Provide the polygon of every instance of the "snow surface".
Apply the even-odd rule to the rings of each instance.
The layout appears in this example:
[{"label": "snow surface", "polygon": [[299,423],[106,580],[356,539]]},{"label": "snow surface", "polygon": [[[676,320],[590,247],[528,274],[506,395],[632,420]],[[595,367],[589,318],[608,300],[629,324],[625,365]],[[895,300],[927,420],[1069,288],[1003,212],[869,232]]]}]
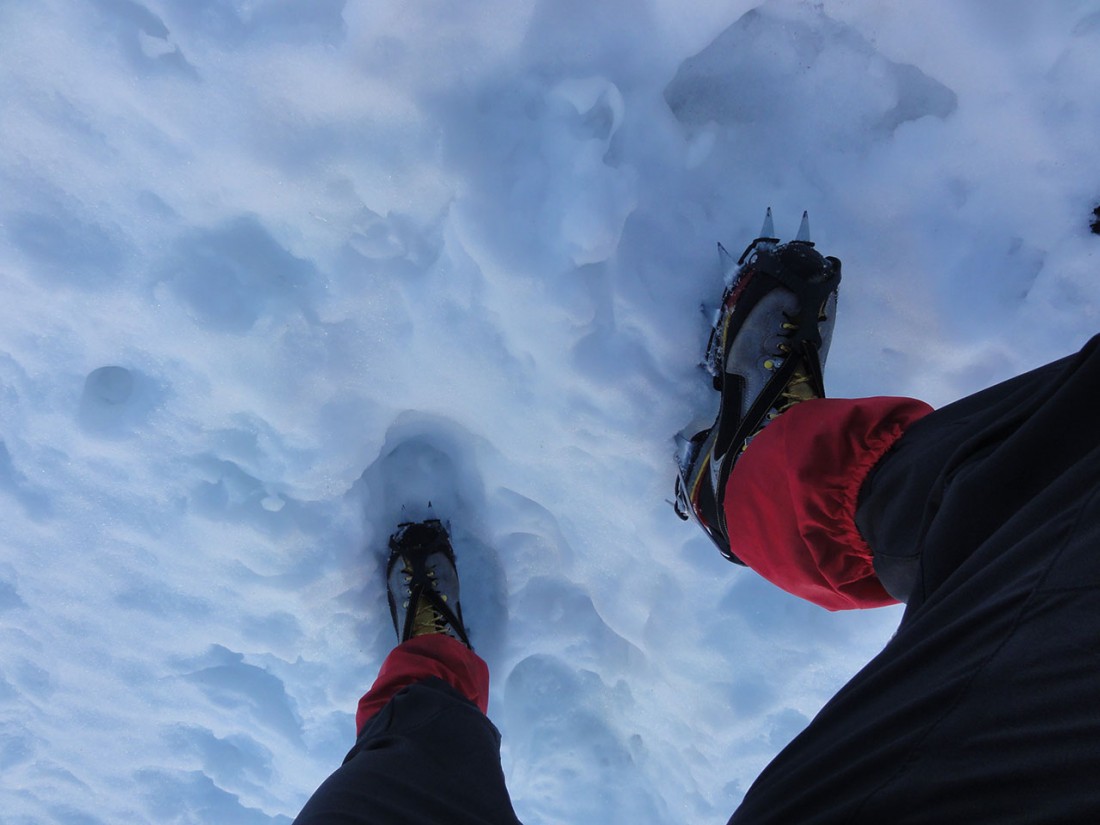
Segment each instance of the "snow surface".
[{"label": "snow surface", "polygon": [[707,329],[699,307],[721,290],[716,240],[737,251],[755,235],[768,204],[785,238],[808,208],[819,248],[844,259],[846,276],[828,376],[831,395],[911,394],[939,404],[1077,349],[1100,325],[1096,238],[1087,225],[1100,193],[1100,2],[828,0],[822,3],[674,0],[3,0],[0,14],[0,819],[5,823],[287,823],[352,743],[354,705],[392,644],[379,560],[395,521],[434,510],[452,521],[471,633],[495,676],[489,713],[504,733],[503,764],[518,813],[526,822],[723,822],[763,766],[890,636],[900,610],[834,615],[800,602],[725,561],[671,510],[673,435],[714,402],[696,367]]}]

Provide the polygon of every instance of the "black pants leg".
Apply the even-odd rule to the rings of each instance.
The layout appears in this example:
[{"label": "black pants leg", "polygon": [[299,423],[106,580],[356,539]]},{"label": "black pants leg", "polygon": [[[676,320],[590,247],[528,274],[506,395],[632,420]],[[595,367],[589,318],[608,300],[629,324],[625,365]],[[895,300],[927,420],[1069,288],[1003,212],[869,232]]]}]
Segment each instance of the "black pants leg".
[{"label": "black pants leg", "polygon": [[911,592],[900,629],[885,649],[844,687],[760,776],[733,817],[732,823],[1091,823],[1100,822],[1100,360],[1100,340],[1094,338],[1081,353],[1002,384],[934,412],[911,427],[863,486],[857,522],[874,551],[876,568],[893,586]]},{"label": "black pants leg", "polygon": [[500,763],[498,731],[479,709],[444,682],[433,677],[402,690],[364,727],[342,766],[321,785],[295,820],[295,825],[423,825],[442,823],[519,825],[506,789]]}]

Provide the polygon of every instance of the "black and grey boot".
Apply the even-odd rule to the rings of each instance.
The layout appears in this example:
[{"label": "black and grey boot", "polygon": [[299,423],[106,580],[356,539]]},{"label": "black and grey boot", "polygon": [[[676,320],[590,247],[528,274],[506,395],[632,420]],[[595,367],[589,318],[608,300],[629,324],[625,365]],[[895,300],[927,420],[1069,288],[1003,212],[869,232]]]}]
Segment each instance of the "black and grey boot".
[{"label": "black and grey boot", "polygon": [[388,542],[391,552],[387,568],[387,582],[389,606],[399,643],[421,635],[440,634],[451,636],[472,649],[463,621],[459,597],[459,581],[447,528],[437,518],[420,522],[401,523]]},{"label": "black and grey boot", "polygon": [[680,441],[675,509],[682,519],[694,517],[728,560],[741,563],[730,547],[722,507],[726,481],[735,462],[762,428],[798,402],[825,396],[822,371],[831,340],[841,268],[839,259],[818,254],[809,238],[808,218],[805,213],[796,240],[781,244],[775,236],[769,208],[760,237],[753,241],[736,263],[720,245],[718,249],[725,265],[726,286],[709,340],[703,364],[712,375],[714,388],[720,393],[720,406],[714,425]]}]

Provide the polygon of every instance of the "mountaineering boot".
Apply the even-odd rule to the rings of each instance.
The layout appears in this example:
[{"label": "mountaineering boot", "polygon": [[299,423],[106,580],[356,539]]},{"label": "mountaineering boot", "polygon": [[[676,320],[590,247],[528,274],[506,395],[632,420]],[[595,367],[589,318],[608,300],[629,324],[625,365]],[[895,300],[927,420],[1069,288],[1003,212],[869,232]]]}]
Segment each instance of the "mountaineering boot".
[{"label": "mountaineering boot", "polygon": [[682,519],[694,517],[728,560],[742,563],[730,546],[723,511],[726,482],[733,465],[763,427],[800,401],[824,397],[823,368],[831,341],[842,262],[818,253],[809,238],[808,218],[805,212],[796,240],[781,244],[775,236],[769,207],[760,237],[751,243],[736,263],[719,244],[719,250],[726,272],[726,284],[702,364],[712,374],[714,387],[721,395],[715,424],[687,439],[680,438],[675,510]]},{"label": "mountaineering boot", "polygon": [[438,519],[401,523],[389,540],[390,556],[387,567],[388,602],[399,643],[427,634],[444,634],[456,639],[472,649],[463,621],[459,599],[459,581],[453,552],[446,527]]}]

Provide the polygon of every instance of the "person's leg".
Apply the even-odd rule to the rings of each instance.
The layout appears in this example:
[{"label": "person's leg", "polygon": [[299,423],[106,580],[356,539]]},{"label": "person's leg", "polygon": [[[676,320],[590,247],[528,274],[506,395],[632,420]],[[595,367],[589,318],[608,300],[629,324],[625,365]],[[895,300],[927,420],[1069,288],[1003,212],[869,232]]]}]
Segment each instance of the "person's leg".
[{"label": "person's leg", "polygon": [[[977,546],[1097,444],[1100,437],[1100,339],[1097,335],[1080,352],[950,404],[911,426],[887,457],[875,467],[862,488],[855,518],[859,530],[874,549],[876,568],[882,578],[899,581],[898,587],[909,592],[908,604],[915,608],[948,578]],[[978,467],[981,489],[973,490],[972,471]],[[949,543],[940,540],[944,523],[952,530]],[[965,514],[952,511],[950,506],[967,508]]]},{"label": "person's leg", "polygon": [[900,629],[889,645],[831,700],[808,727],[758,778],[731,822],[1092,822],[1100,819],[1100,680],[1095,667],[1100,645],[1100,349],[1095,339],[1081,353],[953,404],[911,425],[865,482],[857,517],[876,554],[913,561],[915,588]]},{"label": "person's leg", "polygon": [[320,786],[295,820],[296,825],[328,825],[332,823],[517,823],[500,766],[500,735],[486,716],[489,685],[488,667],[472,650],[462,619],[457,571],[446,528],[437,519],[421,523],[401,525],[390,541],[391,555],[386,571],[389,604],[399,644],[387,657],[372,688],[360,699],[356,720],[358,739],[341,767]]},{"label": "person's leg", "polygon": [[891,595],[909,603],[900,629],[886,649],[830,701],[805,732],[774,760],[749,791],[733,822],[1100,822],[1100,683],[1094,666],[1100,651],[1100,347],[1095,339],[1080,354],[935,412],[912,399],[825,400],[822,373],[833,322],[841,263],[818,255],[801,235],[788,245],[766,236],[751,243],[729,278],[704,361],[722,398],[714,424],[681,444],[675,506],[681,517],[694,517],[726,558],[747,564],[786,590],[831,609],[888,604]]},{"label": "person's leg", "polygon": [[414,638],[395,649],[384,663],[378,679],[359,704],[357,741],[340,768],[320,786],[295,820],[296,825],[318,825],[332,823],[517,823],[501,770],[499,733],[484,713],[488,687],[488,669],[472,650],[450,637],[437,634]]}]

